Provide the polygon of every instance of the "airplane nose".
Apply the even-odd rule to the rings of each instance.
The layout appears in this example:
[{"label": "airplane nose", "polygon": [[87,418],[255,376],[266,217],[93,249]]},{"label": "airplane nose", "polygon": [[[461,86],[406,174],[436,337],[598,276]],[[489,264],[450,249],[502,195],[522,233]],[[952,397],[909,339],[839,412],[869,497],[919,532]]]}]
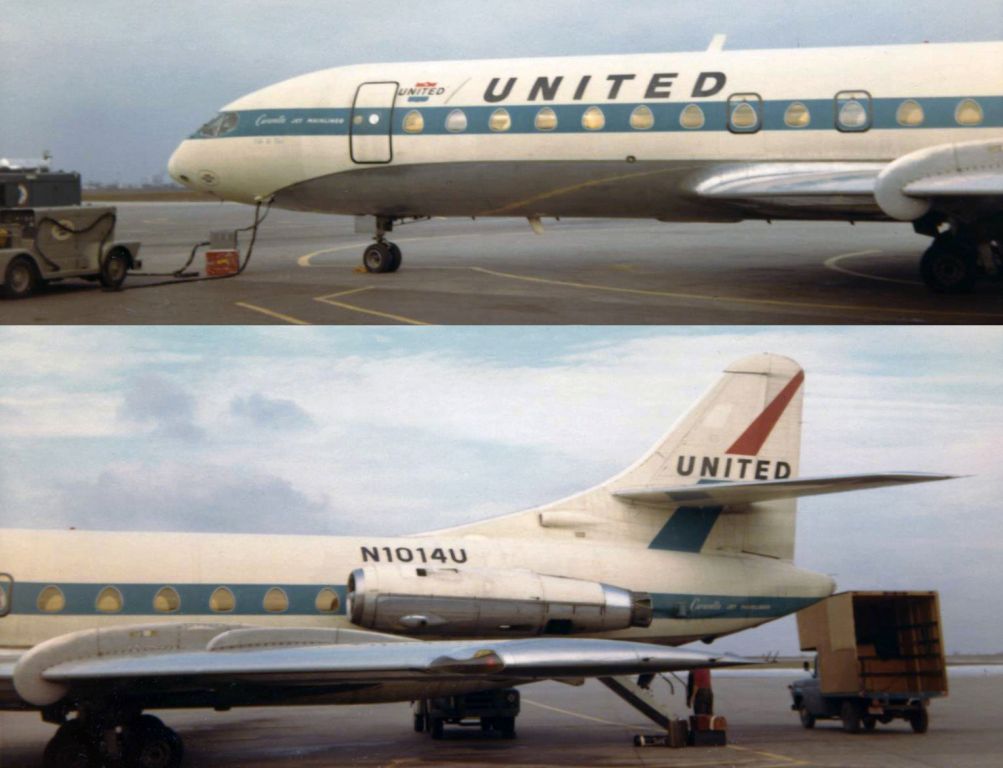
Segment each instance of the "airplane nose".
[{"label": "airplane nose", "polygon": [[185,144],[181,144],[172,155],[168,163],[168,172],[172,179],[185,186],[191,186],[193,180],[189,170],[186,165],[185,159],[186,151]]}]

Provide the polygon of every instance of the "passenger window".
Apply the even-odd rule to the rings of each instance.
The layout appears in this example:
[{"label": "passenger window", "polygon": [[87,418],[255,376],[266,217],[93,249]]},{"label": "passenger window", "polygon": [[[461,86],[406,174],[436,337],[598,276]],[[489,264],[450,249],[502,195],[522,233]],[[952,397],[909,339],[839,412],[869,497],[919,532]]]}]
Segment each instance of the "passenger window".
[{"label": "passenger window", "polygon": [[446,130],[452,133],[461,133],[466,131],[468,127],[468,120],[466,114],[461,110],[453,110],[448,116],[446,122]]},{"label": "passenger window", "polygon": [[95,606],[98,611],[104,613],[116,613],[121,611],[123,607],[123,598],[121,592],[115,587],[108,586],[101,590],[95,602]]},{"label": "passenger window", "polygon": [[957,108],[955,116],[957,123],[962,126],[969,127],[973,127],[980,126],[984,120],[984,113],[982,108],[978,101],[969,98],[961,101]]},{"label": "passenger window", "polygon": [[632,129],[640,131],[651,130],[655,125],[655,118],[653,112],[649,107],[643,105],[637,107],[632,113],[630,117],[630,125]]},{"label": "passenger window", "polygon": [[65,607],[65,598],[62,591],[57,586],[46,586],[39,594],[37,601],[37,607],[39,611],[46,613],[54,613],[62,611]]},{"label": "passenger window", "polygon": [[599,107],[590,107],[585,112],[582,119],[582,125],[585,130],[590,131],[601,131],[605,128],[606,120],[604,113]]},{"label": "passenger window", "polygon": [[925,121],[925,112],[922,106],[916,100],[906,100],[899,108],[897,114],[897,122],[904,127],[920,127]]},{"label": "passenger window", "polygon": [[413,110],[408,112],[404,119],[403,126],[405,132],[411,134],[419,134],[424,131],[425,123],[423,115],[418,110]]},{"label": "passenger window", "polygon": [[0,617],[6,616],[11,611],[13,579],[9,574],[0,573]]},{"label": "passenger window", "polygon": [[263,600],[263,608],[270,613],[280,613],[288,610],[289,604],[287,594],[280,588],[274,587],[268,590]]},{"label": "passenger window", "polygon": [[757,94],[737,94],[729,97],[729,129],[735,133],[749,134],[758,132],[762,127],[762,98]]},{"label": "passenger window", "polygon": [[339,609],[340,601],[337,592],[329,587],[325,587],[318,592],[315,602],[316,610],[321,613],[335,613]]},{"label": "passenger window", "polygon": [[866,132],[872,127],[871,95],[864,91],[845,91],[836,95],[836,122],[838,130],[845,132]]},{"label": "passenger window", "polygon": [[547,132],[556,130],[558,126],[558,118],[556,112],[551,108],[547,107],[540,110],[537,115],[535,121],[535,126],[537,130]]},{"label": "passenger window", "polygon": [[510,130],[512,126],[512,121],[511,116],[507,110],[502,108],[497,110],[491,115],[489,123],[490,130],[494,132],[506,132]]},{"label": "passenger window", "polygon": [[804,104],[800,102],[795,102],[788,107],[785,114],[785,124],[791,128],[807,128],[811,122],[811,116],[809,108]]},{"label": "passenger window", "polygon": [[209,607],[213,612],[224,613],[233,611],[235,607],[235,598],[231,590],[226,587],[218,587],[212,594],[209,601]]},{"label": "passenger window", "polygon": [[695,104],[691,104],[682,111],[680,118],[680,124],[684,129],[691,130],[698,130],[704,127],[706,122],[705,114],[702,108]]},{"label": "passenger window", "polygon": [[160,589],[156,594],[153,601],[154,610],[159,613],[172,613],[180,610],[180,597],[177,591],[173,588],[168,586]]}]

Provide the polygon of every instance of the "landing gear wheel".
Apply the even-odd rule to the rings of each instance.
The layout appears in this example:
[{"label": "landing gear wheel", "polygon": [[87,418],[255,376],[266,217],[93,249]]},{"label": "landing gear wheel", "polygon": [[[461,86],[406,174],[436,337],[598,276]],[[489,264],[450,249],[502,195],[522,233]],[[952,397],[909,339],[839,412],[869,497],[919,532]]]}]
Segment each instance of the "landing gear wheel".
[{"label": "landing gear wheel", "polygon": [[431,726],[430,730],[432,739],[436,740],[440,740],[444,738],[444,722],[441,718],[433,717],[431,719]]},{"label": "landing gear wheel", "polygon": [[399,263],[395,258],[391,244],[384,242],[378,242],[368,247],[363,256],[363,262],[367,271],[372,274],[385,274],[394,272],[399,267]]},{"label": "landing gear wheel", "polygon": [[496,718],[495,725],[496,729],[500,731],[503,738],[508,739],[515,739],[516,735],[515,726],[515,717]]},{"label": "landing gear wheel", "polygon": [[929,716],[927,708],[923,707],[910,713],[909,720],[911,726],[914,733],[919,734],[923,734],[927,733],[929,726]]},{"label": "landing gear wheel", "polygon": [[129,258],[121,249],[117,249],[108,254],[102,265],[99,278],[102,285],[106,290],[116,290],[120,289],[126,278],[129,268]]},{"label": "landing gear wheel", "polygon": [[90,768],[97,765],[97,750],[89,732],[80,720],[70,720],[61,725],[53,737],[46,746],[43,755],[43,768]]},{"label": "landing gear wheel", "polygon": [[401,267],[403,258],[401,249],[394,243],[387,243],[390,249],[393,262],[391,269],[388,271],[391,273],[396,273]]},{"label": "landing gear wheel", "polygon": [[423,733],[426,729],[426,719],[425,715],[421,714],[414,714],[413,726],[416,733]]},{"label": "landing gear wheel", "polygon": [[816,722],[816,718],[807,709],[805,705],[801,705],[798,711],[801,724],[806,729],[814,729]]},{"label": "landing gear wheel", "polygon": [[868,732],[873,732],[876,728],[878,722],[876,717],[868,715],[863,717],[862,721],[864,730]]},{"label": "landing gear wheel", "polygon": [[183,749],[180,737],[157,718],[150,715],[143,715],[128,725],[126,729],[124,750],[126,757],[126,764],[138,768],[178,768],[181,763]]},{"label": "landing gear wheel", "polygon": [[8,298],[19,299],[29,297],[36,289],[40,279],[35,265],[30,258],[23,256],[18,256],[9,263],[5,272],[3,292]]},{"label": "landing gear wheel", "polygon": [[853,734],[859,733],[861,726],[861,717],[859,709],[856,703],[852,701],[844,701],[841,708],[841,717],[844,731]]},{"label": "landing gear wheel", "polygon": [[928,287],[937,293],[954,295],[972,293],[979,277],[978,256],[977,249],[963,237],[953,232],[938,235],[933,244],[923,257],[921,267],[922,278]]}]

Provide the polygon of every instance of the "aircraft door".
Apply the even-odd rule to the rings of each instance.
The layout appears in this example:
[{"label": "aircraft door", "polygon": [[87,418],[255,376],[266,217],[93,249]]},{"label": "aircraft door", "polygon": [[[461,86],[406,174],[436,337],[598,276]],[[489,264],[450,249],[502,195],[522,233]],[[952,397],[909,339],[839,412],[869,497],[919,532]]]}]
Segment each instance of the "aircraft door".
[{"label": "aircraft door", "polygon": [[359,164],[389,164],[393,158],[392,133],[395,103],[399,86],[397,82],[363,83],[357,91],[353,105],[350,129],[350,148],[352,161]]},{"label": "aircraft door", "polygon": [[0,619],[10,613],[12,604],[13,577],[5,573],[0,573]]}]

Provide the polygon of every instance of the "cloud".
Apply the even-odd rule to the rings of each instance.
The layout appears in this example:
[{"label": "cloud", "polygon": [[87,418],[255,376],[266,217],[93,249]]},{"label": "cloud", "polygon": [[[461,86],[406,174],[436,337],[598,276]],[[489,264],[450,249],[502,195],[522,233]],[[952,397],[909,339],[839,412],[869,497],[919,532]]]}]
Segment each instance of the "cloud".
[{"label": "cloud", "polygon": [[[168,461],[153,466],[131,463],[112,465],[92,479],[58,483],[52,492],[52,505],[56,512],[49,516],[44,527],[75,527],[80,529],[252,533],[332,533],[336,526],[332,522],[334,515],[327,498],[311,498],[283,477],[261,471],[202,461]],[[10,519],[3,521],[8,525],[24,524],[29,521]],[[289,521],[297,521],[296,529],[290,529]]]},{"label": "cloud", "polygon": [[260,393],[254,393],[248,396],[236,397],[230,402],[230,414],[257,427],[273,430],[299,430],[314,426],[314,421],[306,411],[290,399],[272,398]]},{"label": "cloud", "polygon": [[201,442],[205,436],[204,430],[196,423],[196,401],[194,396],[170,379],[160,375],[138,375],[126,389],[119,413],[120,419],[152,427],[155,436],[186,442]]}]

